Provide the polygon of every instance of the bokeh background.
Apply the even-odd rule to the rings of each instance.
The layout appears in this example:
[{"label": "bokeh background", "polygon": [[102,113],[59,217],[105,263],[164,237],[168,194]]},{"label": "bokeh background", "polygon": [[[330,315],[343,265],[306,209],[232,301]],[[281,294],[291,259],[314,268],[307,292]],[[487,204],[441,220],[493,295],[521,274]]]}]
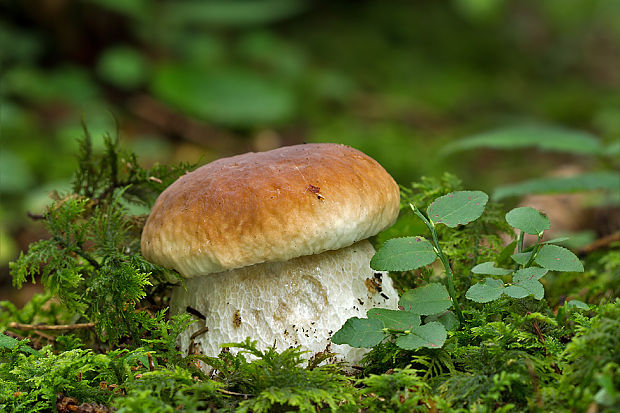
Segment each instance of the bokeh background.
[{"label": "bokeh background", "polygon": [[[76,166],[75,155],[84,122],[100,149],[103,134],[119,135],[124,146],[137,153],[143,164],[184,161],[205,163],[223,156],[305,142],[329,141],[349,144],[375,157],[402,184],[448,171],[460,177],[468,188],[490,191],[507,184],[548,175],[614,171],[618,167],[620,132],[620,0],[463,0],[428,1],[190,0],[4,0],[0,5],[0,197],[0,298],[21,302],[31,291],[16,292],[10,285],[8,263],[31,242],[45,236],[42,226],[26,216],[43,212],[51,190],[68,190]],[[574,134],[599,141],[600,151],[541,151],[534,145],[509,151],[492,149],[446,152],[464,137],[502,128],[533,124],[564,128]],[[613,184],[605,194],[582,193],[535,204],[549,213],[559,211],[566,223],[562,229],[580,235],[582,245],[617,230]],[[502,199],[508,206],[524,201],[520,197]]]}]

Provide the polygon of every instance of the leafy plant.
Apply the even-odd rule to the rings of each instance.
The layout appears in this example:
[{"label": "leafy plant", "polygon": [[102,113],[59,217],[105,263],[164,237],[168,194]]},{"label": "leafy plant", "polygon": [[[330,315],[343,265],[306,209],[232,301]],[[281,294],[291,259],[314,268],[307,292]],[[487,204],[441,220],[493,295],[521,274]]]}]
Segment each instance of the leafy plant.
[{"label": "leafy plant", "polygon": [[[414,204],[410,205],[415,215],[419,217],[431,232],[432,242],[421,237],[407,237],[391,239],[380,248],[370,262],[372,269],[387,271],[403,271],[416,269],[431,264],[439,258],[445,269],[445,285],[433,282],[406,292],[401,296],[399,303],[400,310],[372,309],[367,312],[368,319],[351,318],[331,337],[335,344],[348,344],[355,347],[373,347],[389,337],[393,337],[397,346],[406,350],[413,350],[421,347],[438,348],[443,346],[447,337],[447,330],[466,324],[454,285],[454,275],[448,259],[442,250],[435,229],[439,223],[451,228],[468,224],[481,216],[489,197],[481,191],[456,191],[435,199],[428,207],[425,215]],[[473,274],[504,276],[512,275],[512,283],[505,285],[501,279],[488,277],[468,288],[465,297],[480,304],[499,299],[504,294],[513,298],[524,298],[532,294],[538,301],[544,297],[544,287],[538,280],[549,271],[585,271],[577,256],[568,250],[548,242],[540,243],[544,232],[551,227],[548,218],[531,207],[514,208],[506,214],[506,222],[520,232],[519,239],[512,246],[513,250],[517,246],[518,252],[511,255],[517,266],[513,269],[496,267],[494,262],[479,263],[470,270]],[[535,245],[524,250],[524,233],[537,235],[538,239]],[[421,316],[428,316],[422,325]],[[445,313],[451,307],[457,320],[451,312]]]},{"label": "leafy plant", "polygon": [[[483,303],[498,299],[503,294],[516,298],[522,298],[532,295],[538,300],[544,298],[544,288],[539,280],[549,271],[570,271],[583,272],[584,268],[577,256],[567,249],[553,244],[554,240],[541,243],[544,231],[550,229],[550,223],[547,217],[535,209],[528,207],[520,207],[509,211],[506,215],[507,222],[516,229],[520,230],[517,253],[510,256],[518,264],[515,270],[495,267],[493,262],[487,262],[476,265],[472,270],[474,274],[505,276],[512,274],[512,283],[507,286],[499,279],[488,277],[468,289],[465,297],[476,302]],[[537,235],[538,239],[535,245],[524,250],[523,241],[525,233]],[[540,266],[531,266],[535,263]]]},{"label": "leafy plant", "polygon": [[120,149],[118,139],[105,138],[105,151],[101,154],[94,154],[89,133],[87,129],[80,145],[79,166],[73,185],[74,193],[62,196],[57,195],[45,214],[39,217],[52,237],[32,243],[27,253],[22,252],[16,261],[10,264],[14,285],[19,288],[29,279],[36,283],[38,277],[48,292],[61,300],[68,311],[93,323],[100,339],[113,344],[128,336],[136,346],[140,346],[142,337],[152,324],[150,313],[138,309],[139,302],[147,296],[147,290],[176,276],[168,270],[144,260],[139,252],[139,234],[143,218],[128,215],[126,208],[132,203],[150,206],[159,192],[186,170],[187,164],[171,168],[157,165],[148,171],[139,167],[135,154],[125,153]]}]

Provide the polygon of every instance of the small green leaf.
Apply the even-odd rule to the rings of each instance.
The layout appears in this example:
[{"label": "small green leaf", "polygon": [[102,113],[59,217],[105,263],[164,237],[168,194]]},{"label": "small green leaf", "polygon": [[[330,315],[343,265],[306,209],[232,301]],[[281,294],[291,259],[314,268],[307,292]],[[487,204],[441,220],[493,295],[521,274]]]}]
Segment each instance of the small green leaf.
[{"label": "small green leaf", "polygon": [[560,243],[566,241],[570,239],[570,237],[560,237],[545,241],[541,243],[543,244],[549,244]]},{"label": "small green leaf", "polygon": [[519,125],[506,127],[484,132],[460,139],[447,146],[440,152],[444,155],[460,151],[482,148],[503,149],[512,149],[532,147],[536,147],[541,150],[581,154],[602,154],[605,149],[596,137],[589,133],[580,131],[561,128],[549,125]]},{"label": "small green leaf", "polygon": [[368,310],[366,317],[381,320],[386,328],[397,330],[410,330],[415,327],[420,325],[421,321],[419,315],[407,311],[384,309],[386,308],[375,308]]},{"label": "small green leaf", "polygon": [[590,308],[589,305],[579,300],[576,300],[575,299],[568,301],[566,304],[567,307],[573,307],[581,309],[587,310]]},{"label": "small green leaf", "polygon": [[594,172],[568,177],[552,177],[535,179],[522,182],[512,185],[500,187],[495,190],[492,197],[496,201],[513,196],[520,196],[528,194],[549,193],[561,193],[594,190],[603,190],[616,191],[620,184],[620,172],[605,171],[603,172]]},{"label": "small green leaf", "polygon": [[569,250],[565,248],[555,245],[544,245],[540,250],[535,259],[535,262],[546,269],[554,271],[560,271],[583,272],[584,268],[578,257]]},{"label": "small green leaf", "polygon": [[371,268],[381,271],[406,271],[416,269],[432,263],[436,260],[437,255],[432,244],[427,240],[422,237],[404,237],[402,238],[395,238],[387,241],[372,258],[370,262]]},{"label": "small green leaf", "polygon": [[547,216],[546,216],[535,209],[530,207],[520,207],[511,210],[506,215],[506,222],[513,227],[521,230],[526,233],[534,235],[540,234],[546,230],[550,229],[550,222]]},{"label": "small green leaf", "polygon": [[331,341],[335,344],[347,344],[353,347],[362,348],[367,348],[372,347],[378,344],[386,337],[386,333],[383,332],[384,325],[382,321],[377,319],[363,319],[356,317],[354,317],[347,320],[340,330],[333,335]]},{"label": "small green leaf", "polygon": [[456,191],[436,199],[431,203],[427,209],[427,215],[429,219],[435,223],[442,223],[449,227],[453,228],[459,225],[465,225],[477,219],[483,213],[485,206],[488,201],[488,196],[484,192],[478,191]]},{"label": "small green leaf", "polygon": [[483,280],[471,286],[466,293],[466,298],[479,303],[486,303],[500,298],[504,289],[504,285],[502,281],[488,277]]},{"label": "small green leaf", "polygon": [[535,299],[540,300],[544,297],[544,287],[539,281],[535,280],[524,280],[509,286],[504,289],[504,293],[514,298],[523,298],[529,295],[533,295]]},{"label": "small green leaf", "polygon": [[486,262],[477,265],[470,270],[475,274],[494,275],[506,275],[512,273],[512,270],[501,268],[495,267],[495,262]]},{"label": "small green leaf", "polygon": [[538,280],[544,276],[548,271],[547,269],[538,267],[530,267],[524,268],[519,270],[514,273],[513,278],[513,283],[522,282],[520,281]]},{"label": "small green leaf", "polygon": [[406,350],[414,350],[421,347],[436,348],[441,348],[445,342],[447,335],[446,330],[442,324],[436,321],[434,321],[414,328],[410,333],[397,337],[396,342],[397,346]]},{"label": "small green leaf", "polygon": [[523,253],[518,253],[514,254],[511,256],[514,261],[521,265],[526,265],[529,260],[532,254],[532,252],[521,252]]},{"label": "small green leaf", "polygon": [[457,318],[452,311],[446,311],[446,312],[425,317],[425,323],[429,323],[435,321],[437,321],[441,323],[447,331],[456,331],[460,324]]},{"label": "small green leaf", "polygon": [[510,285],[505,288],[504,291],[505,294],[513,298],[517,298],[518,299],[527,297],[530,293],[529,291],[522,287],[517,285]]},{"label": "small green leaf", "polygon": [[418,288],[406,291],[402,296],[399,302],[399,306],[405,310],[415,314],[426,315],[436,314],[447,310],[452,304],[449,294],[444,285],[437,283],[432,283]]},{"label": "small green leaf", "polygon": [[511,256],[514,252],[517,245],[517,241],[516,240],[505,246],[497,258],[497,262],[503,262]]}]

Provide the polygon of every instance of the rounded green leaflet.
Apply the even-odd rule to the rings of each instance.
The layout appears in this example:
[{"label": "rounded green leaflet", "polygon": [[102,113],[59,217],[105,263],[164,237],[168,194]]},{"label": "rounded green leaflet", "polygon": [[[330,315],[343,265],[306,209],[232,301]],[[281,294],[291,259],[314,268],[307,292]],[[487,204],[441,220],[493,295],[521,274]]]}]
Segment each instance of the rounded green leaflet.
[{"label": "rounded green leaflet", "polygon": [[440,313],[446,310],[452,306],[452,302],[445,286],[438,283],[432,283],[421,287],[406,291],[401,297],[399,303],[399,307],[406,311],[422,315],[430,315]]},{"label": "rounded green leaflet", "polygon": [[360,348],[367,348],[372,347],[378,344],[387,336],[383,331],[384,325],[381,320],[372,318],[368,319],[354,317],[347,320],[343,326],[332,336],[331,341],[335,344],[347,344],[353,347]]},{"label": "rounded green leaflet", "polygon": [[466,298],[479,303],[486,303],[500,298],[504,290],[504,285],[502,281],[488,277],[483,280],[471,286],[466,293]]},{"label": "rounded green leaflet", "polygon": [[472,273],[478,274],[491,275],[506,275],[512,273],[513,270],[496,267],[494,262],[485,262],[475,266],[471,269]]},{"label": "rounded green leaflet", "polygon": [[440,322],[444,327],[448,331],[455,331],[459,328],[460,323],[458,319],[451,310],[446,312],[425,317],[425,322],[428,323],[435,321]]},{"label": "rounded green leaflet", "polygon": [[431,203],[427,209],[427,215],[430,220],[437,224],[441,223],[449,227],[453,228],[459,225],[465,225],[481,216],[488,201],[488,195],[480,191],[456,191],[436,199]]},{"label": "rounded green leaflet", "polygon": [[523,298],[529,295],[533,295],[535,299],[540,300],[544,297],[544,287],[538,280],[534,279],[525,280],[519,281],[512,285],[508,286],[504,289],[504,293],[509,296],[515,298]]},{"label": "rounded green leaflet", "polygon": [[552,271],[584,272],[584,268],[578,257],[569,250],[565,248],[555,245],[543,245],[535,258],[535,262],[542,267]]},{"label": "rounded green leaflet", "polygon": [[526,265],[529,260],[532,254],[531,250],[530,252],[514,253],[511,257],[514,261],[521,265]]},{"label": "rounded green leaflet", "polygon": [[381,271],[406,271],[416,269],[432,263],[436,260],[437,255],[432,244],[427,240],[422,237],[404,237],[402,238],[395,238],[387,241],[372,258],[370,262],[371,268]]},{"label": "rounded green leaflet", "polygon": [[571,307],[588,310],[589,309],[589,305],[579,300],[576,300],[575,299],[568,301],[566,304],[567,307]]},{"label": "rounded green leaflet", "polygon": [[414,313],[406,311],[386,309],[384,308],[374,308],[367,311],[367,318],[374,318],[382,321],[385,327],[396,330],[410,330],[415,327],[420,325],[421,321],[420,316]]},{"label": "rounded green leaflet", "polygon": [[408,350],[413,350],[421,347],[436,348],[441,348],[445,342],[447,335],[446,330],[442,324],[436,321],[434,321],[417,327],[408,334],[401,335],[395,340],[398,347]]},{"label": "rounded green leaflet", "polygon": [[544,276],[548,271],[547,269],[538,267],[529,267],[518,270],[514,273],[513,278],[513,283],[524,281],[538,280]]},{"label": "rounded green leaflet", "polygon": [[547,216],[535,209],[530,207],[520,207],[511,210],[506,215],[506,220],[511,226],[529,234],[536,235],[543,233],[546,230],[550,229],[550,222]]}]

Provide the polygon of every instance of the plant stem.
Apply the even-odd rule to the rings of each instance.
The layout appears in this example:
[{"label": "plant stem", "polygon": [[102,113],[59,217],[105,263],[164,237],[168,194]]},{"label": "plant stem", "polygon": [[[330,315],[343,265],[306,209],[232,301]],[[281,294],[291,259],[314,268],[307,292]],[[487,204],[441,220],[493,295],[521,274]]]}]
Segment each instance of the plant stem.
[{"label": "plant stem", "polygon": [[415,214],[421,219],[430,230],[432,235],[437,254],[442,262],[444,266],[446,273],[447,289],[453,303],[453,307],[461,325],[465,325],[465,320],[460,308],[460,305],[457,298],[453,280],[453,274],[449,262],[440,247],[434,223],[425,217],[423,213],[412,204],[410,206]]},{"label": "plant stem", "polygon": [[521,230],[520,232],[517,247],[518,245],[518,253],[522,253],[523,252],[524,238],[524,232]]},{"label": "plant stem", "polygon": [[533,262],[540,248],[540,243],[543,233],[539,234],[535,245],[528,261],[525,265],[524,268],[526,268],[530,266]]}]

